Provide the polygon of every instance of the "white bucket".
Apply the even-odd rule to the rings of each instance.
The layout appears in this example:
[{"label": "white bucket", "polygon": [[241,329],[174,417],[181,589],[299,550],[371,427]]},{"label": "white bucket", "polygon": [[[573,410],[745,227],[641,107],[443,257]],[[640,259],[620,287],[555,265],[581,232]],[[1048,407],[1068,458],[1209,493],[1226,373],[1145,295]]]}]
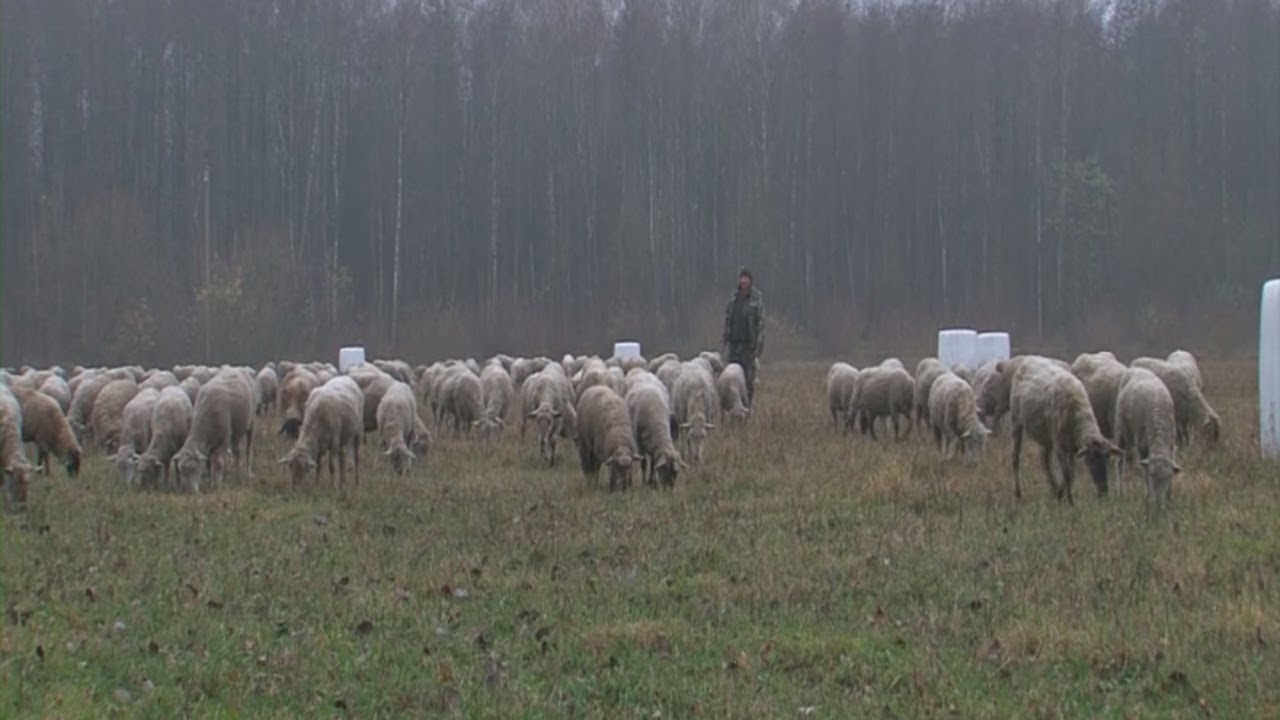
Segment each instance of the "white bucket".
[{"label": "white bucket", "polygon": [[639,342],[633,341],[617,341],[614,345],[613,357],[618,358],[641,357],[641,347]]},{"label": "white bucket", "polygon": [[1259,342],[1259,389],[1260,411],[1259,439],[1263,457],[1280,460],[1280,279],[1274,279],[1264,283],[1261,304]]},{"label": "white bucket", "polygon": [[365,363],[365,350],[363,346],[350,346],[340,348],[338,361],[339,373],[346,373],[349,368],[361,365]]},{"label": "white bucket", "polygon": [[1000,361],[1009,359],[1011,351],[1010,335],[1005,332],[985,332],[978,335],[977,342],[977,356],[973,365],[974,369],[992,360]]},{"label": "white bucket", "polygon": [[962,363],[972,368],[976,367],[977,347],[977,331],[970,329],[947,329],[938,332],[937,358],[944,365],[949,368]]}]

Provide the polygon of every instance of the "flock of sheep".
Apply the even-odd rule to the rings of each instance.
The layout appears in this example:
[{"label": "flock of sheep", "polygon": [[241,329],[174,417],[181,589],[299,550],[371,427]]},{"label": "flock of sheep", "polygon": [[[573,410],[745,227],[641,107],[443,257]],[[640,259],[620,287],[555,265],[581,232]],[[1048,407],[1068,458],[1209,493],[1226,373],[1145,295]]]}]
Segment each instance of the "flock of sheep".
[{"label": "flock of sheep", "polygon": [[[202,486],[223,482],[229,459],[251,479],[255,420],[278,413],[281,433],[295,442],[280,461],[293,487],[327,471],[330,482],[346,485],[349,452],[357,485],[361,469],[360,451],[367,433],[378,433],[383,459],[396,474],[404,474],[431,449],[433,435],[418,410],[428,410],[436,430],[487,440],[505,432],[507,415],[518,406],[521,438],[532,423],[537,433],[540,459],[554,466],[559,439],[575,442],[584,474],[594,480],[602,466],[608,469],[609,489],[627,488],[637,471],[648,484],[671,488],[687,460],[701,464],[706,440],[715,420],[742,421],[749,417],[745,373],[737,364],[725,365],[718,353],[706,352],[684,363],[672,353],[654,359],[566,356],[561,360],[496,356],[482,366],[474,360],[453,360],[415,368],[400,360],[379,360],[340,372],[328,363],[272,362],[261,368],[188,366],[146,370],[140,367],[0,371],[0,458],[8,507],[25,507],[28,486],[37,473],[48,473],[50,457],[58,458],[72,477],[78,473],[85,447],[110,456],[128,486],[199,491]],[[36,465],[28,461],[24,442],[36,446]]]},{"label": "flock of sheep", "polygon": [[892,425],[895,439],[921,423],[931,432],[943,460],[951,458],[958,446],[967,462],[975,461],[989,435],[1007,418],[1011,437],[1015,496],[1021,498],[1020,461],[1023,438],[1028,437],[1042,448],[1041,462],[1054,496],[1071,502],[1076,459],[1083,460],[1100,496],[1106,493],[1109,459],[1116,455],[1118,480],[1136,459],[1145,477],[1148,501],[1166,500],[1174,475],[1181,471],[1176,459],[1177,449],[1191,441],[1194,431],[1217,443],[1222,421],[1203,395],[1203,376],[1194,355],[1178,349],[1164,359],[1140,357],[1126,367],[1111,352],[1083,353],[1072,363],[1031,354],[986,363],[973,372],[961,364],[949,369],[935,358],[921,359],[913,377],[897,358],[860,371],[846,363],[835,363],[827,373],[828,404],[833,424],[874,436],[877,419]]}]

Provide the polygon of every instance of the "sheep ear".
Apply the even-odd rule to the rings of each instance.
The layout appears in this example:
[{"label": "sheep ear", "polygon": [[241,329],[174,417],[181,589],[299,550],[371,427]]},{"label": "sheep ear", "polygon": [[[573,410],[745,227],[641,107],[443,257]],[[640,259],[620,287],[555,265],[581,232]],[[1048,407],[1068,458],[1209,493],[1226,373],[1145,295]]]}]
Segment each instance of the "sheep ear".
[{"label": "sheep ear", "polygon": [[690,428],[690,424],[686,422],[687,423],[681,423],[679,426],[681,429],[686,430]]},{"label": "sheep ear", "polygon": [[289,458],[287,455],[278,459],[277,464],[280,465],[285,465],[289,463]]},{"label": "sheep ear", "polygon": [[1149,458],[1144,458],[1139,461],[1140,466],[1144,468],[1149,468],[1150,464]]},{"label": "sheep ear", "polygon": [[563,413],[560,411],[553,411],[552,413],[552,417],[554,418],[558,418],[562,417]]},{"label": "sheep ear", "polygon": [[1182,470],[1181,466],[1176,463],[1172,463],[1172,468],[1174,473],[1177,474],[1182,472]]},{"label": "sheep ear", "polygon": [[[643,462],[645,458],[644,459],[644,455],[636,454],[632,456],[632,462]],[[659,461],[659,465],[660,464],[666,461]]]},{"label": "sheep ear", "polygon": [[388,457],[392,456],[393,452],[392,448],[388,448],[388,449],[384,451],[383,456]]},{"label": "sheep ear", "polygon": [[500,428],[504,428],[505,430],[505,421],[503,418],[499,417],[500,418],[496,418],[496,423]]},{"label": "sheep ear", "polygon": [[536,411],[532,411],[528,413],[526,417],[532,419],[537,417],[537,413]]},{"label": "sheep ear", "polygon": [[716,428],[715,427],[715,425],[711,423],[704,424],[704,428],[708,430]]}]

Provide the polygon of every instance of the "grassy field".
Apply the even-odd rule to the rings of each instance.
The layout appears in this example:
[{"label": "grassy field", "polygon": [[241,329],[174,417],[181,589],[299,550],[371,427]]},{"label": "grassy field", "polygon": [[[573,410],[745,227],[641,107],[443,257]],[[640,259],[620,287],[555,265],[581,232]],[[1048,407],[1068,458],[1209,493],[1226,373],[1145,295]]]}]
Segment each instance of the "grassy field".
[{"label": "grassy field", "polygon": [[275,461],[286,448],[262,422],[253,483],[236,481],[203,497],[126,491],[100,457],[75,481],[60,472],[33,487],[29,513],[0,520],[4,617],[0,622],[0,715],[54,717],[152,716],[785,717],[1252,717],[1280,715],[1280,468],[1257,460],[1254,365],[1206,365],[1210,398],[1224,418],[1224,446],[1184,453],[1170,508],[1149,516],[1137,482],[1097,500],[1087,477],[1078,477],[1075,508],[1053,502],[1030,451],[1024,501],[1013,499],[1007,437],[995,438],[978,466],[941,465],[931,444],[854,441],[834,434],[825,411],[824,364],[780,364],[763,370],[756,416],[746,429],[713,431],[706,467],[684,475],[673,493],[641,488],[613,495],[583,480],[571,447],[554,470],[539,466],[535,438],[521,443],[516,430],[488,448],[446,439],[410,477],[394,478],[370,451],[362,486],[342,495],[327,487],[288,492]]}]

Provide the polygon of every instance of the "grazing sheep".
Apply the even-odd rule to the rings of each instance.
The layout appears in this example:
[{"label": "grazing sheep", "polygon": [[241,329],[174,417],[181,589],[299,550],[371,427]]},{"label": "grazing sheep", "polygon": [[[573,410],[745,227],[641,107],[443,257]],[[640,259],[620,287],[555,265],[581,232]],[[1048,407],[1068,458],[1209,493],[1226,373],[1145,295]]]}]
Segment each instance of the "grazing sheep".
[{"label": "grazing sheep", "polygon": [[962,362],[958,362],[951,367],[951,372],[967,383],[972,387],[974,376],[974,372],[969,366]]},{"label": "grazing sheep", "polygon": [[628,392],[624,399],[633,430],[638,451],[645,459],[643,474],[645,482],[652,486],[658,483],[668,488],[673,488],[679,472],[685,465],[674,445],[670,423],[672,414],[666,388],[651,374],[646,371]]},{"label": "grazing sheep", "polygon": [[978,420],[972,387],[963,379],[951,372],[946,372],[933,380],[929,395],[929,426],[932,430],[941,457],[945,460],[953,456],[956,443],[961,446],[965,462],[971,464],[978,460],[990,431]]},{"label": "grazing sheep", "polygon": [[716,380],[721,422],[744,422],[749,418],[750,410],[745,406],[744,401],[747,395],[746,379],[743,369],[738,363],[729,363]]},{"label": "grazing sheep", "polygon": [[[869,434],[875,439],[875,421],[881,417],[888,418],[893,427],[895,440],[901,440],[911,429],[915,389],[914,379],[903,368],[883,365],[865,369],[858,374],[849,408],[849,423],[859,422],[863,434]],[[907,433],[903,433],[899,417],[904,418]]]},{"label": "grazing sheep", "polygon": [[228,450],[232,453],[238,468],[241,455],[239,448],[241,441],[245,442],[249,468],[248,477],[252,481],[252,448],[255,401],[253,387],[241,372],[232,370],[219,373],[201,387],[194,405],[190,431],[182,447],[173,458],[179,482],[196,494],[205,479],[220,483],[224,474],[224,458]]},{"label": "grazing sheep", "polygon": [[1174,350],[1167,356],[1166,361],[1172,365],[1180,368],[1187,372],[1194,381],[1198,389],[1203,391],[1205,386],[1202,372],[1195,356],[1191,353],[1184,350]]},{"label": "grazing sheep", "polygon": [[974,380],[975,397],[980,419],[995,432],[1001,420],[1010,411],[1010,399],[1011,381],[1018,368],[1028,358],[1036,358],[1068,370],[1070,366],[1063,361],[1047,357],[1031,355],[1021,355],[1006,360],[990,361],[979,368]]},{"label": "grazing sheep", "polygon": [[285,377],[279,392],[279,401],[283,421],[279,432],[292,439],[296,439],[301,425],[307,400],[311,392],[321,384],[315,374],[305,369],[296,369]]},{"label": "grazing sheep", "polygon": [[353,453],[355,484],[359,484],[360,465],[359,451],[363,436],[363,415],[364,397],[356,382],[348,376],[337,376],[316,389],[308,397],[298,438],[293,447],[278,463],[288,468],[291,486],[295,488],[303,482],[309,473],[314,472],[317,485],[320,480],[320,462],[327,454],[329,478],[334,481],[334,462],[336,457],[338,468],[337,487],[346,487],[346,450],[349,445]]},{"label": "grazing sheep", "polygon": [[671,352],[667,352],[649,360],[648,365],[648,369],[652,372],[656,374],[657,370],[669,361],[680,362],[680,357],[676,354]]},{"label": "grazing sheep", "polygon": [[1203,431],[1210,441],[1216,443],[1221,437],[1221,420],[1195,382],[1195,378],[1182,367],[1163,360],[1152,358],[1138,358],[1131,363],[1131,367],[1140,367],[1150,370],[1162,380],[1168,389],[1174,401],[1176,438],[1179,445],[1184,447],[1190,442],[1192,429],[1197,428]]},{"label": "grazing sheep", "polygon": [[528,420],[533,420],[538,428],[540,457],[550,466],[555,464],[557,437],[572,438],[576,424],[576,410],[573,403],[573,388],[559,365],[552,365],[530,377],[521,388],[522,411],[521,434],[523,438]]},{"label": "grazing sheep", "polygon": [[87,445],[91,440],[91,421],[94,405],[99,394],[113,379],[105,373],[93,373],[87,372],[75,378],[75,384],[70,386],[72,390],[72,399],[68,415],[68,419],[73,431],[82,445]]},{"label": "grazing sheep", "polygon": [[933,382],[939,377],[947,373],[947,368],[937,358],[927,357],[920,360],[916,367],[914,391],[913,396],[914,424],[918,426],[922,421],[928,429],[932,429],[930,402],[930,392]]},{"label": "grazing sheep", "polygon": [[197,395],[202,384],[199,380],[193,377],[189,377],[179,382],[179,387],[187,395],[190,402],[194,403]]},{"label": "grazing sheep", "polygon": [[850,428],[849,415],[849,406],[851,402],[859,371],[849,363],[837,362],[830,367],[826,377],[826,384],[829,410],[832,416],[833,430],[839,428],[840,420],[844,420],[844,427],[847,432]]},{"label": "grazing sheep", "polygon": [[407,384],[412,388],[416,380],[415,376],[411,367],[405,362],[401,360],[385,360],[379,359],[373,361],[373,366],[398,381]]},{"label": "grazing sheep", "polygon": [[1164,382],[1152,372],[1143,368],[1129,368],[1125,373],[1121,381],[1115,408],[1115,424],[1118,444],[1121,451],[1117,479],[1121,482],[1131,457],[1136,455],[1145,474],[1148,502],[1167,500],[1174,475],[1182,470],[1175,461],[1176,438],[1174,401]]},{"label": "grazing sheep", "polygon": [[50,454],[60,458],[69,476],[75,478],[80,468],[82,450],[66,418],[55,400],[42,391],[14,388],[12,392],[19,401],[22,420],[22,441],[35,443],[37,450],[37,465],[47,475],[49,471],[48,460]]},{"label": "grazing sheep", "polygon": [[274,369],[270,367],[262,367],[255,376],[255,382],[258,398],[256,413],[260,415],[274,411],[279,393],[279,380]]},{"label": "grazing sheep", "polygon": [[687,454],[697,466],[703,463],[703,449],[708,432],[715,427],[710,421],[720,402],[713,377],[705,368],[705,362],[694,360],[685,364],[671,394],[680,437]]},{"label": "grazing sheep", "polygon": [[1102,435],[1115,442],[1116,437],[1114,426],[1116,400],[1122,378],[1127,368],[1108,353],[1085,353],[1078,356],[1071,365],[1071,370],[1085,387]]},{"label": "grazing sheep", "polygon": [[624,395],[626,391],[625,374],[622,367],[611,367],[606,375],[605,384],[615,391],[620,397]]},{"label": "grazing sheep", "polygon": [[171,372],[160,370],[153,373],[144,380],[139,386],[140,390],[154,389],[158,392],[168,387],[179,385],[179,381]]},{"label": "grazing sheep", "polygon": [[667,389],[669,394],[673,391],[676,382],[683,371],[684,365],[677,359],[673,359],[664,363],[655,371],[655,375]]},{"label": "grazing sheep", "polygon": [[29,484],[35,474],[40,468],[31,466],[26,458],[22,438],[22,415],[19,401],[9,389],[0,387],[0,466],[3,470],[6,505],[9,511],[19,511],[25,508]]},{"label": "grazing sheep", "polygon": [[122,411],[120,437],[115,462],[125,485],[133,485],[138,478],[137,473],[140,455],[150,446],[152,413],[160,392],[153,387],[141,389],[127,404]]},{"label": "grazing sheep", "polygon": [[714,377],[719,375],[726,367],[725,363],[720,352],[716,351],[703,351],[698,355],[698,359],[702,359],[708,363],[709,370]]},{"label": "grazing sheep", "polygon": [[[1011,417],[1012,459],[1016,497],[1021,498],[1020,475],[1020,459],[1023,436],[1027,435],[1042,447],[1042,465],[1051,488],[1058,499],[1073,504],[1072,484],[1074,479],[1074,464],[1077,458],[1083,458],[1100,497],[1107,493],[1107,469],[1109,457],[1120,450],[1101,434],[1084,386],[1071,372],[1045,358],[1024,357],[1017,365],[1011,379],[1009,409]],[[1061,478],[1055,478],[1052,467],[1056,458]]]},{"label": "grazing sheep", "polygon": [[376,411],[376,418],[384,452],[384,456],[388,458],[395,473],[401,475],[406,473],[416,457],[410,447],[414,440],[417,427],[417,410],[415,394],[409,385],[398,380],[384,392]]},{"label": "grazing sheep", "polygon": [[480,380],[484,410],[479,426],[481,439],[488,439],[500,434],[505,427],[505,419],[515,393],[514,385],[508,373],[501,364],[491,363],[482,369]]},{"label": "grazing sheep", "polygon": [[140,485],[145,488],[157,488],[162,474],[165,488],[172,488],[170,468],[172,459],[186,441],[192,421],[193,405],[186,392],[180,387],[171,387],[160,391],[153,407],[150,421],[151,431],[149,444],[137,460],[137,471]]},{"label": "grazing sheep", "polygon": [[884,369],[894,369],[901,370],[907,373],[907,369],[905,365],[899,358],[893,357],[889,357],[882,361],[879,366]]},{"label": "grazing sheep", "polygon": [[577,443],[583,473],[590,480],[595,480],[601,464],[609,469],[609,490],[630,487],[633,464],[644,461],[637,449],[633,430],[625,401],[607,386],[594,386],[586,390],[579,399],[576,408],[578,423]]},{"label": "grazing sheep", "polygon": [[114,454],[120,441],[121,426],[124,408],[140,390],[133,378],[110,381],[99,393],[93,405],[93,412],[91,418],[91,435],[97,445],[109,455]]},{"label": "grazing sheep", "polygon": [[529,360],[525,358],[518,358],[511,363],[510,374],[514,386],[518,388],[523,386],[524,382],[530,377],[537,372],[534,368],[534,364]]},{"label": "grazing sheep", "polygon": [[357,375],[353,373],[351,377],[355,380],[363,395],[362,420],[364,433],[370,433],[378,430],[377,409],[385,394],[397,381],[394,377],[375,369],[371,369],[368,373]]},{"label": "grazing sheep", "polygon": [[466,371],[457,371],[448,376],[443,385],[441,392],[441,412],[437,419],[437,424],[444,419],[451,420],[455,433],[459,435],[469,434],[472,428],[477,426],[484,415],[483,390],[479,377],[474,373]]},{"label": "grazing sheep", "polygon": [[597,358],[592,358],[587,360],[574,380],[574,386],[575,394],[579,397],[588,389],[595,386],[607,384],[609,369],[605,363]]},{"label": "grazing sheep", "polygon": [[66,380],[55,375],[48,378],[38,387],[38,391],[55,400],[62,414],[66,414],[70,408],[71,402],[71,394],[69,386]]},{"label": "grazing sheep", "polygon": [[420,417],[416,412],[413,419],[415,427],[410,444],[410,448],[416,457],[426,458],[434,441],[432,434]]}]

